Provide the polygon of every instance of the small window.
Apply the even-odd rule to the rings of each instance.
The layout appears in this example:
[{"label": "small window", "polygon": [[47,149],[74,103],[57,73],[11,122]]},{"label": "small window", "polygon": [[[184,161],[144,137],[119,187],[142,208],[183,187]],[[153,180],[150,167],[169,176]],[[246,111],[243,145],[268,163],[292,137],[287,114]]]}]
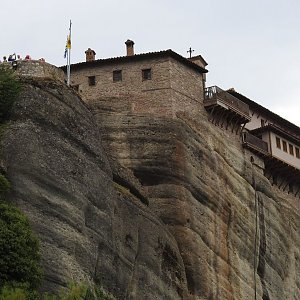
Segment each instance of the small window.
[{"label": "small window", "polygon": [[142,79],[145,80],[151,80],[152,76],[152,74],[151,69],[143,69],[142,72]]},{"label": "small window", "polygon": [[89,86],[93,86],[96,85],[96,77],[94,76],[89,76],[88,79]]},{"label": "small window", "polygon": [[113,82],[123,81],[122,80],[122,70],[117,70],[113,71]]},{"label": "small window", "polygon": [[300,159],[300,153],[299,148],[296,147],[295,149],[296,157]]},{"label": "small window", "polygon": [[287,152],[287,145],[286,141],[282,141],[283,147],[283,151]]},{"label": "small window", "polygon": [[265,125],[265,120],[263,119],[261,119],[261,127],[264,127]]},{"label": "small window", "polygon": [[294,149],[292,144],[289,144],[289,153],[292,155],[294,155]]},{"label": "small window", "polygon": [[276,144],[277,148],[281,149],[281,142],[279,137],[276,137]]}]

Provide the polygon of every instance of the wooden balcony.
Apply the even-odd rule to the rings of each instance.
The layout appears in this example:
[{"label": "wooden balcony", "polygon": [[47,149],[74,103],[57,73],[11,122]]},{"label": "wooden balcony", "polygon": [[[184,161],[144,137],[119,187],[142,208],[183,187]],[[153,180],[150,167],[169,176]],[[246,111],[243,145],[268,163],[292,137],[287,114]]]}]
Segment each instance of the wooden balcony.
[{"label": "wooden balcony", "polygon": [[251,119],[250,115],[249,106],[243,102],[232,95],[216,86],[205,88],[204,106],[215,118],[219,119],[218,123],[220,123],[220,119],[226,119],[227,124],[229,120],[237,125],[245,124],[249,122]]},{"label": "wooden balcony", "polygon": [[257,154],[257,155],[266,157],[271,155],[268,148],[268,143],[257,137],[248,132],[243,132],[242,136],[243,140],[243,146],[249,149]]},{"label": "wooden balcony", "polygon": [[247,148],[254,153],[259,156],[264,160],[265,167],[264,174],[273,185],[277,185],[280,190],[286,191],[289,193],[294,194],[295,197],[300,197],[300,170],[284,161],[276,157],[272,156],[269,150],[268,143],[257,137],[248,132],[243,132],[242,135],[243,146]]}]

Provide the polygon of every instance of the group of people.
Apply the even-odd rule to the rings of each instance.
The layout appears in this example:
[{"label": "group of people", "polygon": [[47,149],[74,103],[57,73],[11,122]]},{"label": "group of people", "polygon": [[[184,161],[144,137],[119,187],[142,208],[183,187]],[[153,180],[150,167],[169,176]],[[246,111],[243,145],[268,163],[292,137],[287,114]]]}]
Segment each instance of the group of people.
[{"label": "group of people", "polygon": [[[3,62],[13,62],[17,60],[22,60],[20,55],[17,55],[14,53],[12,54],[7,57],[8,56],[3,56]],[[24,58],[27,59],[31,59],[29,55],[28,55]]]},{"label": "group of people", "polygon": [[[23,60],[20,55],[17,55],[14,53],[12,54],[7,57],[8,56],[3,56],[3,61],[0,60],[0,63],[10,62],[11,63],[15,61],[18,61]],[[31,60],[31,56],[30,55],[26,55],[24,59],[25,60]],[[43,62],[45,62],[45,59],[43,58],[38,59]]]}]

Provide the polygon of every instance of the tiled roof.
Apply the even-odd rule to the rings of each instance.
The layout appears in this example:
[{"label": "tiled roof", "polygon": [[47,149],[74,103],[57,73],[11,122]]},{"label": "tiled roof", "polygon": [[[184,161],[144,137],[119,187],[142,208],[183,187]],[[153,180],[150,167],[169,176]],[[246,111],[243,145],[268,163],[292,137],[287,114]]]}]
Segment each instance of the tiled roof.
[{"label": "tiled roof", "polygon": [[[122,62],[140,61],[146,59],[165,57],[171,57],[176,60],[189,67],[199,72],[200,73],[206,73],[209,71],[192,62],[188,60],[188,59],[169,49],[170,50],[166,50],[157,52],[153,52],[138,54],[131,56],[126,56],[94,60],[94,61],[75,63],[77,64],[72,64],[72,69],[79,69],[87,67],[104,65]],[[60,68],[66,71],[66,66],[63,66]]]},{"label": "tiled roof", "polygon": [[292,123],[278,115],[264,107],[252,100],[237,92],[232,89],[228,90],[227,91],[227,92],[249,105],[250,109],[253,109],[262,113],[271,119],[275,121],[278,125],[279,126],[284,128],[289,132],[291,132],[299,138],[300,136],[300,128],[296,125]]}]

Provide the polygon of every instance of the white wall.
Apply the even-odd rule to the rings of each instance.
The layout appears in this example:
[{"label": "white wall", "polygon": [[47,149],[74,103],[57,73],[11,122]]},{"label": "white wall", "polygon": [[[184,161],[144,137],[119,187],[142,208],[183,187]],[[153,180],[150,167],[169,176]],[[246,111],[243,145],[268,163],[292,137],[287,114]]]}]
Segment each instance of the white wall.
[{"label": "white wall", "polygon": [[261,120],[263,120],[265,121],[265,125],[267,125],[269,121],[266,117],[255,112],[253,114],[253,112],[250,108],[250,112],[251,120],[250,122],[246,124],[245,128],[249,130],[251,130],[262,127],[261,124]]},{"label": "white wall", "polygon": [[[279,135],[272,132],[270,132],[271,146],[271,152],[274,157],[278,158],[299,169],[300,171],[300,158],[296,158],[296,146],[294,143],[290,142],[285,138],[284,138]],[[278,148],[276,144],[276,137],[280,138],[281,145],[281,149]],[[290,154],[289,144],[293,145],[294,155]],[[286,153],[283,149],[283,141],[285,141],[287,145],[287,151]],[[300,148],[299,146],[297,146],[298,150]]]}]

